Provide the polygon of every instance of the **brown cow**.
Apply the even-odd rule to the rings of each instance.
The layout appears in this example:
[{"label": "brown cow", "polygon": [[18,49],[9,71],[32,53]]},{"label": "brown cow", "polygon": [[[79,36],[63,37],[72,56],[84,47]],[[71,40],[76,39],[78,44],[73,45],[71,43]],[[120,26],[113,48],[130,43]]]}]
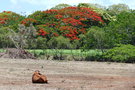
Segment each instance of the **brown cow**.
[{"label": "brown cow", "polygon": [[40,71],[36,70],[33,75],[32,78],[32,82],[35,83],[48,83],[47,77],[46,76],[41,74]]}]

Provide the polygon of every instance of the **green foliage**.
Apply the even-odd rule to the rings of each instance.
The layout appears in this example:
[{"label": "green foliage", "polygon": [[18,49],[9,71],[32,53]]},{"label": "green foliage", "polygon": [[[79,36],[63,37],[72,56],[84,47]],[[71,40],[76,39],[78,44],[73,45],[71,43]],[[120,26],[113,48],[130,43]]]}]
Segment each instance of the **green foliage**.
[{"label": "green foliage", "polygon": [[106,40],[107,42],[106,34],[102,28],[96,27],[91,27],[93,28],[89,28],[85,38],[85,42],[86,42],[84,45],[84,49],[96,48],[99,49],[103,50],[105,48]]},{"label": "green foliage", "polygon": [[8,36],[11,34],[8,30],[8,27],[1,27],[0,30],[0,48],[14,47],[13,43],[11,42]]},{"label": "green foliage", "polygon": [[108,10],[109,14],[114,15],[112,16],[117,15],[120,13],[124,11],[128,11],[127,12],[129,11],[129,6],[125,4],[117,4],[115,5],[116,4],[109,6]]},{"label": "green foliage", "polygon": [[118,45],[118,46],[111,49],[106,52],[105,51],[104,58],[108,59],[112,61],[119,62],[135,62],[135,46],[129,44],[127,45]]},{"label": "green foliage", "polygon": [[[83,51],[80,49],[48,49],[40,50],[42,49],[38,49],[34,50],[27,50],[32,53],[33,53],[37,56],[39,57],[44,56],[48,58],[51,57],[51,59],[55,59],[59,60],[58,59],[62,58],[60,59],[64,58],[64,60],[78,60],[76,61],[80,60],[93,61],[99,61],[101,56],[102,56],[102,52],[99,50],[91,50]],[[56,57],[57,55],[57,58]],[[53,57],[55,58],[52,58]]]},{"label": "green foliage", "polygon": [[130,44],[135,45],[135,38],[134,40],[135,36],[135,20],[132,18],[135,18],[135,13],[131,12],[124,12],[120,13],[117,17],[117,21],[113,21],[110,23],[109,24],[105,29],[105,31],[110,37],[115,44]]},{"label": "green foliage", "polygon": [[[45,49],[49,48],[56,49],[81,49],[82,46],[84,50],[85,49],[90,49],[92,48],[97,49],[101,49],[101,50],[110,48],[114,47],[115,44],[130,44],[135,45],[135,19],[134,21],[135,15],[135,11],[133,10],[129,10],[128,6],[124,4],[111,5],[107,10],[106,7],[105,7],[98,4],[85,3],[81,3],[76,6],[72,6],[67,4],[59,4],[52,8],[53,9],[42,11],[37,11],[27,17],[22,16],[16,13],[9,11],[5,11],[0,13],[0,44],[1,42],[0,47],[14,47],[13,42],[10,41],[8,36],[13,36],[17,41],[17,39],[21,42],[27,43],[27,45],[22,43],[21,47],[25,46],[25,48],[34,49]],[[22,24],[24,25],[21,29],[20,27],[21,33],[18,28],[18,24]],[[13,29],[14,34],[10,32],[7,30],[8,28]],[[30,27],[32,23],[36,29],[32,28],[30,29]],[[22,40],[18,38],[23,37]],[[15,34],[19,34],[17,36],[17,38]],[[27,33],[25,32],[28,31]]]},{"label": "green foliage", "polygon": [[59,37],[54,37],[49,40],[48,43],[48,47],[54,49],[64,49],[62,48],[66,49],[70,48],[70,40],[69,39],[62,36],[57,36]]},{"label": "green foliage", "polygon": [[38,11],[28,16],[28,18],[32,18],[32,19],[36,20],[35,28],[36,26],[38,33],[38,35],[44,37],[42,38],[47,38],[47,40],[51,39],[54,36],[63,36],[70,39],[71,40],[79,40],[78,36],[85,33],[86,28],[93,26],[103,26],[104,21],[102,19],[99,14],[94,11],[94,10],[90,8],[78,7],[64,7],[66,8],[56,9],[58,10],[52,9],[44,11]]},{"label": "green foliage", "polygon": [[7,51],[3,49],[0,49],[1,54],[2,53]]},{"label": "green foliage", "polygon": [[88,61],[101,61],[99,62],[103,61],[102,58],[102,53],[94,53],[96,54],[93,53],[91,54],[86,55],[85,60]]},{"label": "green foliage", "polygon": [[91,8],[97,13],[101,15],[106,22],[107,23],[109,21],[115,21],[116,20],[115,16],[111,16],[106,9],[106,7],[104,6],[99,5],[99,4],[85,3],[80,3],[79,2],[78,7],[84,7]]},{"label": "green foliage", "polygon": [[50,8],[53,9],[57,9],[55,10],[62,9],[67,7],[71,7],[71,5],[67,4],[60,4],[56,5],[57,6]]},{"label": "green foliage", "polygon": [[20,15],[20,14],[15,13],[10,11],[3,11],[5,12],[1,12],[0,15],[0,26],[9,27],[10,25],[10,29],[12,26],[12,29],[16,29],[21,20],[22,20],[26,17]]},{"label": "green foliage", "polygon": [[48,48],[47,45],[47,39],[45,38],[39,37],[36,39],[36,43],[34,44],[37,44],[36,48],[40,49],[44,49]]},{"label": "green foliage", "polygon": [[[41,11],[37,11],[33,13],[28,16],[28,18],[32,18],[36,20],[37,20],[37,21],[39,24],[43,22],[43,20],[45,17],[44,13]],[[42,20],[42,18],[43,18],[43,19]]]},{"label": "green foliage", "polygon": [[95,9],[93,10],[100,14],[104,13],[105,9],[105,7],[98,4],[86,3],[80,3],[79,2],[78,7],[85,7]]},{"label": "green foliage", "polygon": [[32,24],[28,27],[24,27],[26,26],[22,24],[19,24],[18,27],[18,32],[13,31],[15,30],[9,29],[7,30],[9,30],[11,34],[8,36],[12,42],[13,42],[16,47],[16,48],[21,49],[23,49],[29,46],[30,47],[34,46],[33,45],[32,41],[33,43],[35,40],[36,34],[36,30]]}]

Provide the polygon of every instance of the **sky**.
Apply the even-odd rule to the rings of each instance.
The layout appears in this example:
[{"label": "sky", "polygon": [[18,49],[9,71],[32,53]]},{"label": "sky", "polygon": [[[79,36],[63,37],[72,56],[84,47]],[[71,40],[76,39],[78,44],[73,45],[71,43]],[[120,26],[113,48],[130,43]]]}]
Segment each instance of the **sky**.
[{"label": "sky", "polygon": [[135,0],[0,0],[1,1],[0,6],[0,12],[7,11],[11,11],[24,15],[28,15],[38,10],[43,10],[41,11],[49,9],[59,4],[63,4],[61,3],[72,5],[78,5],[80,3],[90,3],[99,4],[107,7],[114,4],[118,4],[120,3],[128,5],[130,8],[131,9],[135,9]]}]

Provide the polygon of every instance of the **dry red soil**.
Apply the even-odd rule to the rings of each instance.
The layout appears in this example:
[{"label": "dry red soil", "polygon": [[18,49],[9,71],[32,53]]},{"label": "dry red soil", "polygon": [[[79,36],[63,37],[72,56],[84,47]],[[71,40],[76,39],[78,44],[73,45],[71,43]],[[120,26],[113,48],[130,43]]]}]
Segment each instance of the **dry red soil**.
[{"label": "dry red soil", "polygon": [[[135,64],[114,63],[100,62],[87,62],[81,61],[83,62],[77,61],[62,61],[44,60],[40,60],[20,59],[0,59],[0,90],[135,90]],[[42,74],[46,75],[48,80],[48,84],[33,84],[32,81],[32,75],[35,70],[39,70]]]}]

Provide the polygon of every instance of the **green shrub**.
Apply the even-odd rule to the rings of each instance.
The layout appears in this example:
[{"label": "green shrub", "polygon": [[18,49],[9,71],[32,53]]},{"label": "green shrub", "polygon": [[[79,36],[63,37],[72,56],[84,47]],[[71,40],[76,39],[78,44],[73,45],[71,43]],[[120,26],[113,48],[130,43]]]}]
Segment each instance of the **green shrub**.
[{"label": "green shrub", "polygon": [[103,56],[105,59],[117,62],[135,62],[135,46],[129,44],[127,45],[118,45],[118,46],[111,49],[104,53],[104,56]]},{"label": "green shrub", "polygon": [[85,57],[85,60],[88,61],[102,61],[102,54],[96,53],[98,54],[92,55],[90,55],[90,54]]},{"label": "green shrub", "polygon": [[35,48],[42,49],[46,49],[47,47],[47,39],[46,38],[38,37],[37,40],[37,47]]},{"label": "green shrub", "polygon": [[48,43],[47,43],[49,48],[54,49],[66,49],[70,48],[71,44],[70,46],[70,40],[69,39],[62,36],[57,36],[59,37],[54,37],[49,40]]},{"label": "green shrub", "polygon": [[0,48],[5,48],[10,47],[11,48],[12,47],[13,49],[14,45],[11,40],[10,40],[8,36],[10,35],[10,32],[8,30],[9,27],[0,27]]},{"label": "green shrub", "polygon": [[9,30],[11,34],[8,36],[10,39],[14,44],[16,48],[22,48],[23,49],[29,47],[31,49],[36,47],[36,46],[33,42],[37,41],[35,39],[37,32],[36,34],[36,29],[35,28],[31,23],[29,27],[24,26],[26,25],[20,24],[18,26],[18,32],[13,31],[15,30],[9,29]]}]

